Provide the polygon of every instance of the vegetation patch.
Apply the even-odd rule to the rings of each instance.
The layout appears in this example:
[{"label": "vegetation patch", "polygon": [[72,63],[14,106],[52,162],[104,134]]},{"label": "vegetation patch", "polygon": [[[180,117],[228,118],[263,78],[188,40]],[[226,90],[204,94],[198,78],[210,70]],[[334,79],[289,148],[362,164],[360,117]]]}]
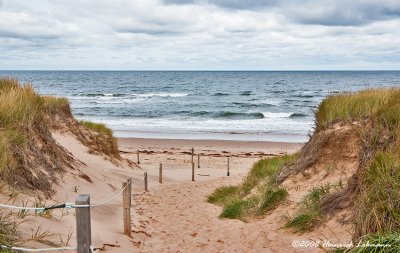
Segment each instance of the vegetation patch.
[{"label": "vegetation patch", "polygon": [[338,122],[343,124],[356,122],[360,125],[361,151],[358,170],[349,182],[344,190],[327,199],[331,206],[339,206],[345,197],[353,199],[355,218],[355,229],[354,240],[370,234],[390,234],[400,232],[400,202],[399,198],[400,178],[400,88],[391,89],[376,89],[338,95],[329,97],[322,102],[316,114],[317,132],[322,130]]},{"label": "vegetation patch", "polygon": [[[89,131],[89,133],[82,135],[78,135],[80,140],[86,145],[88,145],[92,150],[95,153],[105,154],[113,160],[117,159],[117,160],[121,159],[118,147],[117,139],[114,138],[112,130],[105,126],[104,124],[87,121],[78,121],[79,125],[85,129]],[[76,132],[76,128],[71,130]]]},{"label": "vegetation patch", "polygon": [[321,212],[320,203],[321,199],[329,193],[333,186],[329,184],[323,186],[315,187],[306,195],[300,203],[300,207],[298,211],[293,218],[288,217],[288,221],[285,225],[285,228],[290,228],[297,232],[304,232],[309,231],[315,226],[320,223],[323,217],[323,213]]},{"label": "vegetation patch", "polygon": [[41,96],[37,95],[30,85],[20,86],[16,80],[3,78],[0,81],[0,180],[16,187],[26,189],[37,189],[42,191],[47,195],[51,194],[53,185],[57,183],[56,174],[64,171],[64,169],[71,166],[72,159],[68,153],[63,150],[54,140],[51,136],[47,121],[48,117],[66,105],[67,101],[63,99]]},{"label": "vegetation patch", "polygon": [[224,208],[220,216],[222,218],[240,219],[246,221],[252,218],[261,217],[278,206],[287,197],[287,191],[276,183],[275,176],[282,166],[294,159],[295,155],[286,155],[286,156],[263,159],[255,163],[249,173],[240,185],[236,186],[226,186],[216,189],[208,198],[208,202],[216,204]]},{"label": "vegetation patch", "polygon": [[391,233],[389,234],[369,234],[364,236],[354,243],[352,248],[348,248],[338,249],[332,250],[332,253],[389,253],[400,252],[400,234],[396,233]]}]

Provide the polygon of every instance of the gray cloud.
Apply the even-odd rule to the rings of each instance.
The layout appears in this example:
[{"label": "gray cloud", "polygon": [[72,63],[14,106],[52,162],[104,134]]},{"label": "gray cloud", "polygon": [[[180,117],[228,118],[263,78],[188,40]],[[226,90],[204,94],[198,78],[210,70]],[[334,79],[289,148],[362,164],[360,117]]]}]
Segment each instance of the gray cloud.
[{"label": "gray cloud", "polygon": [[286,7],[288,18],[296,22],[307,24],[331,26],[359,26],[371,23],[376,21],[387,20],[395,18],[400,18],[400,2],[388,0],[384,1],[368,1],[356,0],[351,2],[342,0],[334,1],[321,1],[317,2],[308,0],[294,8]]},{"label": "gray cloud", "polygon": [[213,5],[223,8],[230,9],[235,9],[259,11],[269,9],[282,15],[293,22],[305,24],[332,26],[355,26],[364,25],[376,21],[400,17],[400,1],[396,0],[384,0],[380,1],[364,0],[355,0],[351,1],[345,0],[276,0],[211,0],[162,0],[167,4],[184,4]]},{"label": "gray cloud", "polygon": [[268,1],[184,0],[99,0],[94,4],[92,0],[70,1],[40,0],[35,1],[23,0],[19,1],[5,0],[0,15],[0,48],[1,54],[0,69],[20,68],[25,69],[230,69],[394,69],[400,69],[400,31],[399,2],[387,0],[377,1],[369,0],[337,1],[317,0]]},{"label": "gray cloud", "polygon": [[164,0],[164,3],[171,4],[213,4],[220,7],[231,9],[249,9],[264,8],[268,7],[273,6],[277,3],[279,3],[279,1],[269,0],[211,0],[207,1],[203,0]]}]

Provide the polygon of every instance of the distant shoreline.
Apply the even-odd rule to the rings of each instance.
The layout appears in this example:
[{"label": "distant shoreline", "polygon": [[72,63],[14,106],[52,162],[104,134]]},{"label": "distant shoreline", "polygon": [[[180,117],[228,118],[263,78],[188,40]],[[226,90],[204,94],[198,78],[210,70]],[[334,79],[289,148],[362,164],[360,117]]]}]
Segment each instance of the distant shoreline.
[{"label": "distant shoreline", "polygon": [[138,149],[142,151],[143,150],[158,152],[162,152],[168,150],[190,150],[192,147],[207,153],[211,153],[215,152],[220,154],[235,155],[246,153],[263,154],[267,155],[270,154],[290,153],[299,150],[304,143],[281,142],[265,141],[246,141],[224,140],[196,140],[174,139],[161,139],[139,138],[118,138],[119,147],[122,151],[131,152],[136,152]]}]

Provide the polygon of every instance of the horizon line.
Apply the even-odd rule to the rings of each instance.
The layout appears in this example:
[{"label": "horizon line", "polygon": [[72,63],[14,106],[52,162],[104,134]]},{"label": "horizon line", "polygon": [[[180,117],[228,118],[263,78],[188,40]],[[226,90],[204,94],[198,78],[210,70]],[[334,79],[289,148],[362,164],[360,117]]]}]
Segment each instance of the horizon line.
[{"label": "horizon line", "polygon": [[98,71],[111,72],[115,71],[116,72],[309,72],[313,71],[318,72],[329,72],[340,71],[344,72],[349,71],[366,71],[364,72],[373,71],[379,72],[382,71],[400,71],[400,69],[335,69],[324,69],[294,70],[296,69],[288,70],[249,70],[241,69],[243,70],[237,69],[238,70],[232,69],[231,70],[195,69],[191,70],[169,69],[162,70],[158,69],[0,69],[0,71],[72,71],[84,71],[88,72],[93,71],[93,72]]}]

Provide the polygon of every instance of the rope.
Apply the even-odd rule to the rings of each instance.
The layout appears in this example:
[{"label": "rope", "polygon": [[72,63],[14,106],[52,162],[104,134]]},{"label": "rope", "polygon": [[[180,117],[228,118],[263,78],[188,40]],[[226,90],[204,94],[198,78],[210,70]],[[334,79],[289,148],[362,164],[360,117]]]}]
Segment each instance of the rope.
[{"label": "rope", "polygon": [[43,211],[45,210],[45,207],[23,207],[10,205],[0,204],[0,207],[13,209],[26,210]]},{"label": "rope", "polygon": [[49,251],[53,251],[68,250],[68,251],[72,250],[76,250],[78,248],[74,247],[68,247],[52,248],[48,248],[36,249],[30,248],[14,247],[2,245],[0,245],[0,248],[5,249],[13,250],[15,251],[32,252],[38,252]]},{"label": "rope", "polygon": [[60,208],[78,208],[91,207],[95,207],[107,204],[112,201],[121,194],[122,194],[125,189],[126,189],[127,185],[125,185],[125,187],[117,194],[108,200],[104,201],[104,202],[87,205],[76,205],[73,203],[68,203],[58,204],[46,207],[32,207],[16,206],[12,205],[0,204],[0,207],[13,209],[24,210],[30,210],[42,212],[48,210]]},{"label": "rope", "polygon": [[127,185],[125,185],[121,191],[117,194],[108,200],[107,200],[103,202],[94,204],[86,205],[76,205],[72,203],[66,203],[66,205],[67,207],[71,206],[71,208],[78,208],[91,207],[95,207],[107,204],[112,201],[121,194],[122,194],[125,189],[126,189]]}]

